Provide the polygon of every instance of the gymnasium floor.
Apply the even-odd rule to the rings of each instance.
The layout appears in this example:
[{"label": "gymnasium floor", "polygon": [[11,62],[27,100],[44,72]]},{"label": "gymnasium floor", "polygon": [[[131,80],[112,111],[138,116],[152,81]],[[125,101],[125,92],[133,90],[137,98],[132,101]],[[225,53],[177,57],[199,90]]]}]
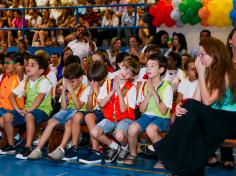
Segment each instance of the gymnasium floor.
[{"label": "gymnasium floor", "polygon": [[[15,156],[5,155],[0,155],[0,165],[1,167],[0,172],[0,176],[70,176],[74,175],[79,176],[152,176],[154,175],[159,176],[163,176],[172,175],[168,171],[164,170],[153,169],[152,167],[156,161],[154,160],[146,159],[140,156],[137,161],[137,165],[134,167],[129,167],[125,165],[113,164],[105,164],[105,163],[93,165],[88,165],[82,164],[75,162],[64,162],[54,161],[50,160],[45,157],[43,159],[34,161],[22,160],[15,159]],[[206,176],[236,176],[236,168],[232,171],[227,171],[219,167],[217,168],[206,168]]]}]

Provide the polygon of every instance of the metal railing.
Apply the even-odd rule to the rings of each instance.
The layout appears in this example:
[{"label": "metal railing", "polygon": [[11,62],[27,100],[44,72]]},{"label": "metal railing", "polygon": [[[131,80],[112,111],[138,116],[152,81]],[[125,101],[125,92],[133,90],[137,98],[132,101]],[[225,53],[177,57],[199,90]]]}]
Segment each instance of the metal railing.
[{"label": "metal railing", "polygon": [[[25,21],[25,14],[26,10],[36,9],[40,10],[45,9],[74,9],[76,13],[75,15],[76,17],[76,25],[79,24],[79,18],[80,14],[78,12],[80,8],[93,8],[98,7],[96,8],[103,7],[110,7],[108,8],[117,7],[126,7],[130,6],[134,7],[134,22],[133,26],[126,26],[108,27],[88,27],[88,29],[101,29],[105,30],[114,29],[133,29],[133,35],[137,29],[140,28],[148,28],[144,26],[136,26],[137,20],[138,7],[143,7],[145,8],[149,5],[147,4],[115,4],[111,5],[97,5],[79,6],[67,6],[49,7],[39,7],[21,8],[0,8],[0,11],[12,11],[21,10],[22,12],[22,17]],[[44,28],[30,28],[26,26],[25,27],[25,23],[23,23],[23,28],[0,28],[0,30],[5,30],[9,31],[20,30],[22,31],[23,38],[24,36],[24,32],[27,30],[70,30],[73,28],[69,27],[64,28],[66,27],[60,28],[61,27],[56,27],[50,28],[52,27]]]}]

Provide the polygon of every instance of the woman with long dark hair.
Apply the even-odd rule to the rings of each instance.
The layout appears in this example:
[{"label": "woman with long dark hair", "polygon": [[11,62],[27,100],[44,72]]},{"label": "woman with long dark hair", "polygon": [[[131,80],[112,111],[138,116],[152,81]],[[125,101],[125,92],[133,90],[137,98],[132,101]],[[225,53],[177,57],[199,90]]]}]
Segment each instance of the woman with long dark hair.
[{"label": "woman with long dark hair", "polygon": [[200,42],[199,55],[195,63],[199,78],[198,82],[198,86],[194,96],[194,100],[189,100],[183,105],[177,105],[176,110],[177,119],[168,133],[163,139],[154,145],[155,150],[160,160],[169,170],[178,175],[185,176],[204,175],[204,169],[205,163],[210,155],[212,153],[223,143],[224,139],[233,137],[236,133],[236,71],[233,66],[232,61],[223,42],[215,38],[211,38],[204,39]]}]

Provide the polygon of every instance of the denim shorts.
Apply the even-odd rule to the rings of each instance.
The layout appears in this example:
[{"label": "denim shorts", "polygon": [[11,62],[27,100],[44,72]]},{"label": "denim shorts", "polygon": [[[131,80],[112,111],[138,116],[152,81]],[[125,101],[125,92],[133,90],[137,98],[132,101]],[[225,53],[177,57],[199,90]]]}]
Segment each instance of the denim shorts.
[{"label": "denim shorts", "polygon": [[169,129],[170,123],[170,119],[161,118],[157,116],[154,116],[146,114],[142,114],[140,118],[138,120],[134,121],[139,124],[141,128],[141,132],[144,132],[149,125],[152,124],[156,125],[159,129],[161,132],[166,131]]},{"label": "denim shorts", "polygon": [[0,117],[2,117],[6,112],[10,112],[10,110],[7,110],[3,108],[0,108]]},{"label": "denim shorts", "polygon": [[67,109],[65,110],[61,109],[60,111],[53,115],[55,116],[51,117],[56,120],[61,124],[65,124],[68,120],[70,120],[77,111],[78,110],[72,109]]},{"label": "denim shorts", "polygon": [[[36,109],[30,112],[33,116],[35,121],[35,124],[38,124],[43,121],[47,121],[49,118],[49,116],[43,111],[39,109]],[[14,119],[12,123],[13,125],[14,126],[22,124],[26,123],[25,122],[25,117],[21,115],[21,114],[14,110],[9,112],[10,113],[13,115]]]},{"label": "denim shorts", "polygon": [[130,125],[133,121],[130,119],[126,119],[128,118],[121,120],[118,122],[113,122],[107,119],[103,119],[102,121],[97,124],[98,127],[102,129],[105,134],[106,134],[114,130],[116,131],[120,130],[125,132],[127,136],[128,129]]}]

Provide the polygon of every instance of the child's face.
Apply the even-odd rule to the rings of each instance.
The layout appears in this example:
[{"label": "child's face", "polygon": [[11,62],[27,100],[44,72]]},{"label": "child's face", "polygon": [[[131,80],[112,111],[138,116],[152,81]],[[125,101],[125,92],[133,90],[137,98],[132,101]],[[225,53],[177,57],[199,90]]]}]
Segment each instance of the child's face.
[{"label": "child's face", "polygon": [[168,56],[167,58],[167,62],[168,70],[175,70],[176,68],[177,61],[174,61],[173,57],[172,56]]},{"label": "child's face", "polygon": [[120,80],[128,80],[132,78],[133,76],[133,74],[130,68],[125,67],[127,66],[122,66],[119,72],[118,76]]},{"label": "child's face", "polygon": [[194,80],[198,79],[197,78],[197,72],[196,67],[194,62],[190,62],[188,65],[187,72],[187,76],[188,74],[189,79]]},{"label": "child's face", "polygon": [[42,75],[44,71],[43,69],[39,69],[39,65],[38,64],[35,60],[31,59],[29,59],[26,67],[26,72],[27,76],[32,77],[38,76]]},{"label": "child's face", "polygon": [[6,58],[4,64],[4,69],[6,73],[13,73],[16,69],[15,65],[16,63],[9,58]]},{"label": "child's face", "polygon": [[159,64],[159,62],[155,60],[148,60],[146,66],[146,72],[147,74],[150,79],[157,77],[155,76],[160,76],[160,74],[165,70],[161,67],[160,69]]},{"label": "child's face", "polygon": [[74,91],[76,89],[81,82],[82,81],[82,77],[78,78],[68,80],[71,85]]},{"label": "child's face", "polygon": [[93,54],[95,55],[92,55],[92,61],[94,62],[99,61],[103,63],[105,62],[100,58],[102,57],[97,54]]}]

